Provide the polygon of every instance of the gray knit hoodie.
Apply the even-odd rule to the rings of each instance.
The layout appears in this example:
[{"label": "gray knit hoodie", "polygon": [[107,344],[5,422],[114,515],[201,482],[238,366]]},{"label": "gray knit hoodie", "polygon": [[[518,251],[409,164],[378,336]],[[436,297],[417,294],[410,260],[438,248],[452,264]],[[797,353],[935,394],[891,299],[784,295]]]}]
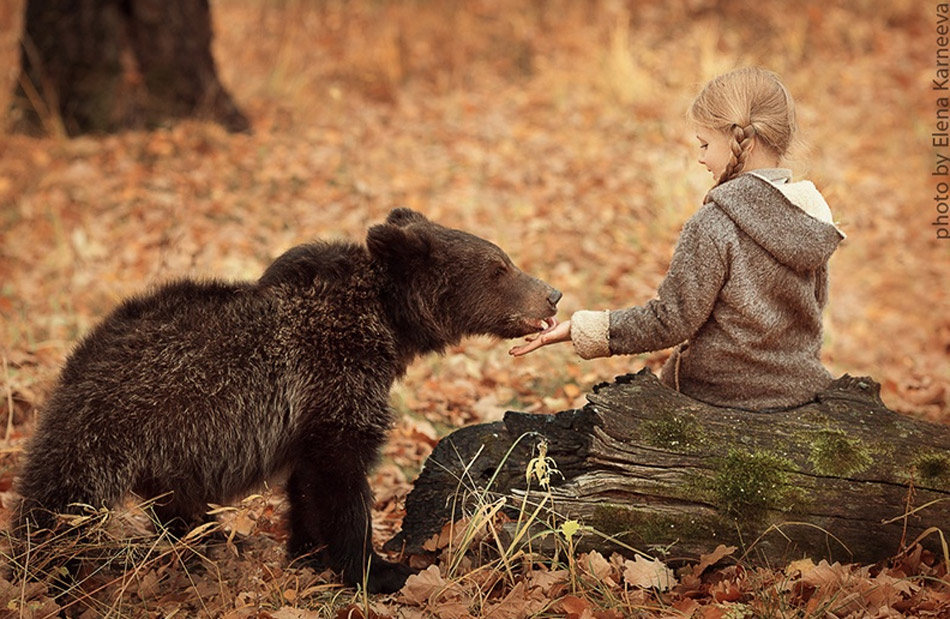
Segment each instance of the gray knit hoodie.
[{"label": "gray knit hoodie", "polygon": [[614,354],[635,354],[679,345],[661,372],[661,381],[687,395],[715,405],[757,410],[795,406],[811,400],[832,380],[819,358],[822,336],[821,312],[827,300],[827,261],[844,236],[832,222],[830,209],[814,185],[807,181],[791,183],[789,169],[762,169],[744,174],[711,190],[706,204],[684,225],[669,270],[654,299],[644,306],[608,312],[580,311],[572,315],[572,338],[577,354],[586,359]]}]

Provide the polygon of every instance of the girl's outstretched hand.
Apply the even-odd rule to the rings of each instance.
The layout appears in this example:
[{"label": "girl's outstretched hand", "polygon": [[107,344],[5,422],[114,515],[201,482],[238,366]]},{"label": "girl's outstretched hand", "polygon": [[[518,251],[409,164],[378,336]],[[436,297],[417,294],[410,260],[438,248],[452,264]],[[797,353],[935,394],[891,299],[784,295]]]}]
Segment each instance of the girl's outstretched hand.
[{"label": "girl's outstretched hand", "polygon": [[517,356],[521,356],[533,351],[543,346],[547,345],[571,340],[571,321],[567,320],[553,326],[537,335],[528,337],[526,344],[512,348],[509,352],[510,355]]}]

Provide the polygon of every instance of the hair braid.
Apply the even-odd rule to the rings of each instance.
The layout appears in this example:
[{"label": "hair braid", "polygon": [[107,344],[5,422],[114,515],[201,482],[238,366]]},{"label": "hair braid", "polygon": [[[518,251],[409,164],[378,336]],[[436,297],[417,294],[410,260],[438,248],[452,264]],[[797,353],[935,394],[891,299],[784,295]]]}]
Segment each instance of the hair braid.
[{"label": "hair braid", "polygon": [[733,140],[731,146],[731,157],[716,184],[718,186],[738,176],[743,170],[747,159],[751,150],[752,140],[755,136],[755,128],[750,124],[744,127],[736,125],[732,127],[731,133]]},{"label": "hair braid", "polygon": [[[756,134],[755,128],[750,124],[743,128],[735,124],[730,132],[733,139],[731,146],[731,157],[718,180],[713,186],[714,188],[733,179],[743,171],[745,164],[751,150],[752,139]],[[703,200],[703,204],[707,202],[711,199],[708,191]]]}]

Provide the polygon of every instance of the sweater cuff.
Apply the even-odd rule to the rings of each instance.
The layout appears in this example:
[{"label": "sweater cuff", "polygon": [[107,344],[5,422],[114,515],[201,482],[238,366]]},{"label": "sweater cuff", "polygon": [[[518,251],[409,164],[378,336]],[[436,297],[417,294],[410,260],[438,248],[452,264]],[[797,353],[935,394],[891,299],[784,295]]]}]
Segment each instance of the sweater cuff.
[{"label": "sweater cuff", "polygon": [[571,318],[571,336],[575,351],[581,358],[588,359],[610,356],[609,337],[609,311],[590,311],[585,310],[575,312]]}]

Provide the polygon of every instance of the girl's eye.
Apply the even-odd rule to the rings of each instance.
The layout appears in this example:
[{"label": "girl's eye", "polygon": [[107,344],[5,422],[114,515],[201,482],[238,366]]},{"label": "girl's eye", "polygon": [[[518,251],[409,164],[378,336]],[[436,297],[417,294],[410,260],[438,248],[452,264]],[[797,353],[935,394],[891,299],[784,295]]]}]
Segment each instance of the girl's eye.
[{"label": "girl's eye", "polygon": [[700,147],[701,150],[703,150],[707,148],[708,146],[708,144],[701,144]]}]

